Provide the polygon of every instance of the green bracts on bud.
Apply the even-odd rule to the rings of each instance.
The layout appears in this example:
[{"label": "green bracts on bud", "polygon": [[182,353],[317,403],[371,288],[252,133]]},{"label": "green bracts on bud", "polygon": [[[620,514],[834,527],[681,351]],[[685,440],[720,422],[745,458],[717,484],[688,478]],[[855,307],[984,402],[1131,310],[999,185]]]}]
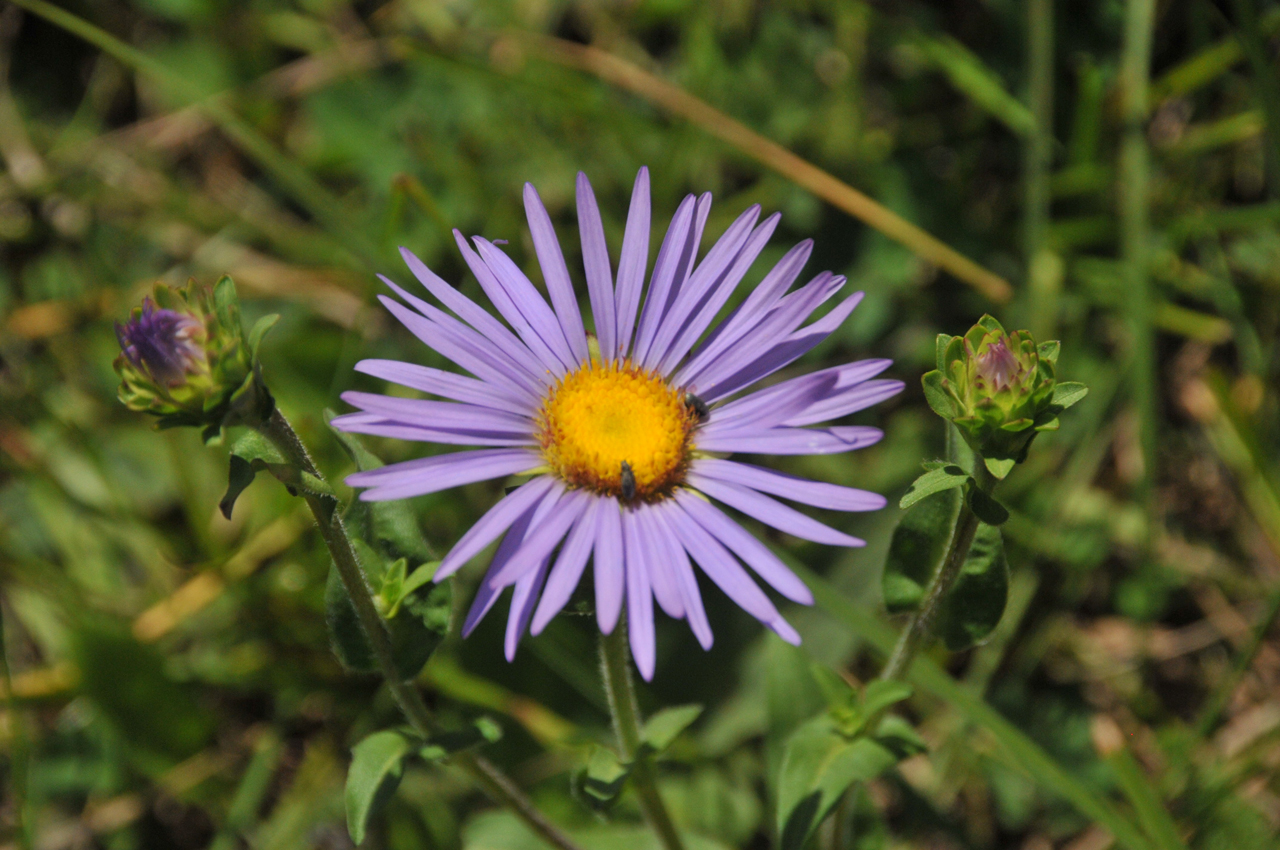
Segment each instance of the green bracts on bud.
[{"label": "green bracts on bud", "polygon": [[202,426],[206,440],[216,439],[224,426],[260,422],[270,415],[275,404],[261,379],[257,345],[279,316],[264,316],[246,337],[242,327],[238,300],[232,278],[223,276],[211,291],[192,280],[182,289],[159,283],[125,324],[115,324],[121,352],[113,364],[122,381],[117,394],[126,407],[158,416],[157,427]]},{"label": "green bracts on bud", "polygon": [[987,314],[962,337],[939,334],[937,341],[937,368],[922,377],[927,402],[936,413],[954,424],[962,436],[996,476],[1002,479],[1016,462],[1022,462],[1036,433],[1058,429],[1058,415],[1085,395],[1084,385],[1058,383],[1054,377],[1060,343],[1053,341],[1037,345],[1027,331],[1006,332],[996,319]]}]

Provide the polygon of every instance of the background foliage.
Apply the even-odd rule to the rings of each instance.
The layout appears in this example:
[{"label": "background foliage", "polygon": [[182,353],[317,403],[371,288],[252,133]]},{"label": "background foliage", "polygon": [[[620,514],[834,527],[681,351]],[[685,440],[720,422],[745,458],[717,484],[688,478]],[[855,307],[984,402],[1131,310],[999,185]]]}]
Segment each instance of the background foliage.
[{"label": "background foliage", "polygon": [[[262,350],[271,387],[332,478],[352,469],[321,415],[345,388],[382,388],[350,369],[363,356],[438,362],[377,307],[375,271],[406,280],[395,246],[406,245],[473,295],[449,228],[503,240],[531,267],[535,263],[519,200],[524,180],[536,184],[565,238],[574,231],[573,174],[590,175],[616,252],[632,177],[649,164],[659,226],[686,192],[715,191],[712,236],[750,202],[785,215],[761,268],[802,237],[818,241],[810,267],[846,274],[867,300],[803,368],[865,356],[890,356],[908,391],[859,418],[887,430],[881,445],[846,456],[778,460],[783,469],[898,496],[943,441],[918,389],[938,332],[961,333],[984,311],[1063,344],[1059,374],[1093,389],[1005,485],[1011,606],[989,644],[951,656],[936,648],[905,709],[932,749],[861,789],[838,813],[851,847],[1103,849],[1113,841],[1080,796],[1104,799],[1142,827],[1154,847],[1267,848],[1280,830],[1280,639],[1280,408],[1280,83],[1274,54],[1280,7],[1265,0],[875,2],[322,0],[81,0],[62,7],[120,41],[106,50],[12,4],[0,10],[0,156],[0,555],[6,659],[0,841],[48,848],[347,847],[341,788],[352,743],[399,720],[377,682],[343,674],[328,645],[323,614],[327,554],[299,503],[269,479],[250,487],[227,522],[216,509],[226,482],[226,452],[183,430],[159,432],[115,402],[113,319],[122,318],[154,280],[236,278],[248,315],[283,314]],[[880,600],[880,568],[898,510],[833,518],[871,545],[838,551],[774,534],[769,542],[812,572],[819,605],[785,611],[806,641],[792,650],[709,590],[715,648],[703,654],[683,625],[660,624],[658,676],[641,694],[647,708],[701,702],[707,711],[668,751],[661,782],[678,820],[711,847],[770,847],[780,742],[825,704],[808,666],[814,659],[860,681],[875,675],[892,634]],[[570,775],[609,730],[594,659],[593,620],[571,614],[503,661],[500,618],[491,617],[468,642],[446,641],[419,680],[442,718],[495,717],[506,734],[488,749],[552,816],[594,847],[647,846],[629,798],[602,817],[571,792]],[[791,182],[765,157],[718,137],[709,104],[854,186],[1012,283],[1013,299],[1000,304]],[[450,769],[412,767],[364,845],[381,849],[538,846]],[[701,98],[684,116],[584,69],[573,43],[590,43]],[[424,534],[442,552],[496,498],[497,481],[413,501]],[[369,441],[388,462],[420,451],[408,443]],[[468,574],[454,596],[465,604],[478,574]]]}]

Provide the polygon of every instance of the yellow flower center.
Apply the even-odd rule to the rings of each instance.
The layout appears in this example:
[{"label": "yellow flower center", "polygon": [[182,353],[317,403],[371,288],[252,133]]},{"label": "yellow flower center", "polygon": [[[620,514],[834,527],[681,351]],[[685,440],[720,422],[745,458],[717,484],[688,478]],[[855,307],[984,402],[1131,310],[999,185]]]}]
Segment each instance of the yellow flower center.
[{"label": "yellow flower center", "polygon": [[685,474],[691,450],[690,433],[698,418],[685,404],[683,391],[668,386],[661,377],[625,362],[603,365],[592,362],[565,376],[549,393],[539,413],[540,437],[543,454],[552,470],[568,484],[623,498],[650,501],[666,496]]}]

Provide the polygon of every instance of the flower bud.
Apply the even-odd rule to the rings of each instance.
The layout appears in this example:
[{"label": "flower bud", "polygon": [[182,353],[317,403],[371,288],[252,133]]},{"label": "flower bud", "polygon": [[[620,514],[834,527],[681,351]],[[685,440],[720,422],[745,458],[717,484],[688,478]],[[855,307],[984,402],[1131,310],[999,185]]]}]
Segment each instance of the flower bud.
[{"label": "flower bud", "polygon": [[970,446],[987,461],[1005,461],[1004,469],[1022,460],[1036,433],[1058,428],[1057,415],[1065,408],[1055,391],[1055,366],[1059,349],[1057,341],[1037,345],[1027,331],[1006,332],[998,321],[986,315],[963,337],[938,336],[937,370],[924,376],[925,394],[936,413],[953,422]]},{"label": "flower bud", "polygon": [[159,416],[158,427],[189,425],[205,427],[207,439],[219,435],[222,426],[256,421],[270,414],[273,405],[269,394],[261,383],[255,355],[258,340],[275,319],[269,316],[250,336],[252,343],[245,342],[234,285],[229,277],[223,277],[212,291],[192,280],[182,290],[159,283],[125,324],[115,323],[121,352],[113,364],[122,381],[117,395],[131,409]]}]

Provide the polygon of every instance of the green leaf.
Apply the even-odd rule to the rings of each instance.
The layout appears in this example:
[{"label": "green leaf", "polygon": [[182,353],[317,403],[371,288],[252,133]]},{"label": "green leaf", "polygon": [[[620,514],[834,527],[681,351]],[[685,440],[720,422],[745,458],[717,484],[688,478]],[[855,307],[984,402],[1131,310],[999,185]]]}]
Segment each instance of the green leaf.
[{"label": "green leaf", "polygon": [[235,503],[239,496],[253,481],[257,471],[250,462],[239,456],[232,454],[229,461],[228,488],[219,503],[219,508],[224,518],[230,520]]},{"label": "green leaf", "polygon": [[831,714],[846,723],[855,722],[861,713],[857,691],[841,676],[824,665],[815,662],[810,665],[811,672],[825,698]]},{"label": "green leaf", "polygon": [[984,463],[993,476],[999,480],[1003,480],[1017,463],[1016,459],[1002,459],[984,458]]},{"label": "green leaf", "polygon": [[895,755],[884,746],[868,738],[849,739],[839,733],[830,717],[825,714],[801,725],[788,739],[782,761],[778,783],[777,827],[782,850],[799,850],[852,783],[874,779],[898,761]]},{"label": "green leaf", "polygon": [[587,762],[576,783],[581,792],[580,796],[587,805],[599,811],[609,808],[620,794],[630,773],[630,766],[622,763],[613,751],[605,747],[593,746]]},{"label": "green leaf", "polygon": [[674,741],[676,737],[695,721],[703,711],[703,705],[691,704],[663,709],[651,716],[645,723],[641,731],[641,745],[656,754],[662,752]]},{"label": "green leaf", "polygon": [[865,686],[863,694],[863,709],[867,716],[872,716],[897,703],[907,699],[912,695],[913,689],[909,684],[895,680],[873,680]]},{"label": "green leaf", "polygon": [[441,732],[432,735],[416,752],[420,757],[428,761],[438,761],[463,750],[498,741],[502,736],[502,728],[497,722],[487,717],[480,717],[460,729]]},{"label": "green leaf", "polygon": [[964,564],[956,581],[940,605],[936,629],[949,650],[958,651],[977,644],[987,637],[998,624],[1006,607],[1008,592],[1008,571],[1000,529],[981,522]]},{"label": "green leaf", "polygon": [[1009,519],[1009,514],[1006,508],[995,499],[977,486],[972,486],[968,492],[968,503],[974,514],[984,523],[994,526],[1001,525]]},{"label": "green leaf", "polygon": [[262,317],[252,326],[247,338],[247,343],[251,358],[257,359],[258,348],[266,334],[273,328],[280,318],[280,314],[270,314]]},{"label": "green leaf", "polygon": [[1088,392],[1088,387],[1081,382],[1062,382],[1055,384],[1051,403],[1064,410],[1072,406],[1084,398]]},{"label": "green leaf", "polygon": [[968,473],[957,465],[948,464],[929,470],[915,480],[900,501],[900,508],[907,509],[925,498],[939,492],[962,486],[969,481]]},{"label": "green leaf", "polygon": [[345,802],[348,830],[352,841],[357,845],[363,842],[370,820],[393,795],[402,775],[404,762],[415,746],[416,741],[400,731],[384,730],[372,734],[360,741],[352,750],[352,761],[348,772],[345,790]]},{"label": "green leaf", "polygon": [[907,720],[895,715],[886,715],[878,724],[873,737],[900,760],[928,750],[927,744]]},{"label": "green leaf", "polygon": [[917,40],[925,56],[946,75],[953,86],[977,105],[1019,135],[1028,136],[1036,132],[1035,118],[1027,106],[1009,92],[1000,76],[978,56],[958,41],[948,36],[921,36]]},{"label": "green leaf", "polygon": [[325,615],[332,649],[345,669],[355,672],[371,672],[377,668],[359,621],[336,566],[331,564],[325,587]]},{"label": "green leaf", "polygon": [[382,575],[382,583],[379,593],[379,598],[382,604],[382,610],[386,619],[392,619],[399,610],[402,597],[407,565],[404,558],[400,558],[389,565]]},{"label": "green leaf", "polygon": [[937,415],[949,421],[958,417],[961,412],[955,400],[945,389],[945,379],[942,372],[937,370],[929,372],[922,376],[922,385],[927,403]]},{"label": "green leaf", "polygon": [[886,607],[890,613],[900,613],[914,610],[918,605],[929,578],[944,554],[959,505],[959,493],[952,489],[936,493],[920,501],[904,514],[893,534],[882,577],[882,591]]}]

